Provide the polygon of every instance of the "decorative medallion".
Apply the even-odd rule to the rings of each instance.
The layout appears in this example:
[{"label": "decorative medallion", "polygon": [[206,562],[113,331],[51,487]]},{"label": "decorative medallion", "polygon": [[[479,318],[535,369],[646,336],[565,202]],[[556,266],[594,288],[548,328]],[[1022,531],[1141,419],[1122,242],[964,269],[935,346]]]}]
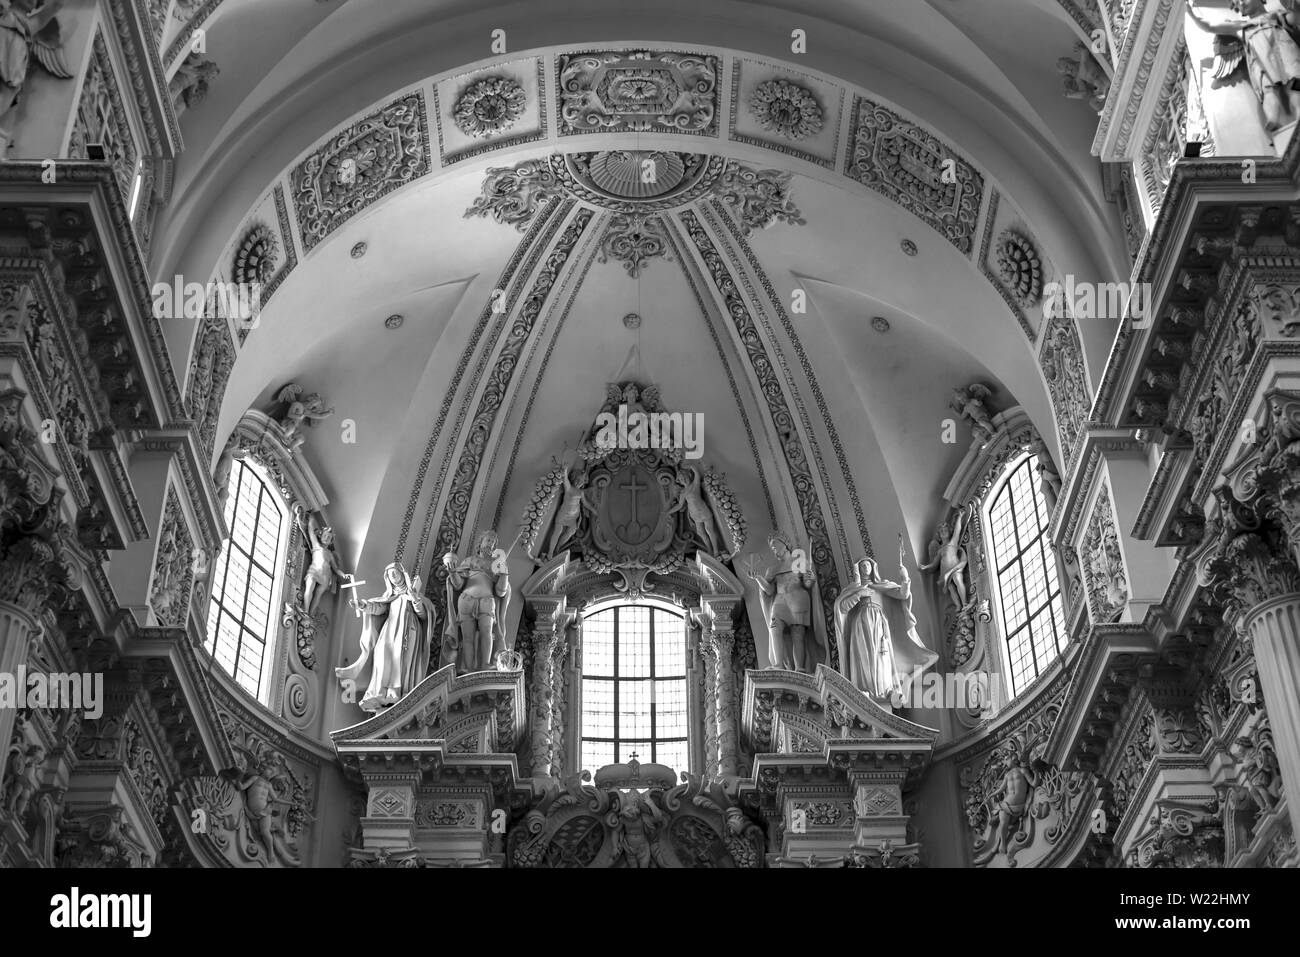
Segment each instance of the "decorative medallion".
[{"label": "decorative medallion", "polygon": [[716,116],[719,59],[713,56],[643,51],[629,52],[608,51],[558,57],[561,134],[626,131],[648,132],[653,131],[717,135]]},{"label": "decorative medallion", "polygon": [[824,118],[822,109],[811,91],[786,79],[766,80],[759,84],[750,98],[750,108],[763,129],[796,141],[813,136],[822,129]]},{"label": "decorative medallion", "polygon": [[996,258],[999,275],[1013,297],[1026,309],[1034,308],[1041,301],[1043,292],[1043,265],[1036,249],[1028,238],[1016,231],[1008,229],[1000,235],[996,249]]},{"label": "decorative medallion", "polygon": [[853,133],[850,138],[846,175],[882,194],[922,218],[964,253],[970,253],[983,192],[983,177],[970,163],[956,154],[926,130],[884,107],[860,97],[855,101]]},{"label": "decorative medallion", "polygon": [[235,283],[266,286],[274,274],[279,255],[279,241],[277,235],[264,223],[253,223],[238,244],[232,265],[232,278]]},{"label": "decorative medallion", "polygon": [[504,76],[494,76],[479,80],[468,87],[456,102],[453,115],[457,127],[468,136],[485,137],[508,130],[525,111],[526,93],[522,86],[512,78]]}]

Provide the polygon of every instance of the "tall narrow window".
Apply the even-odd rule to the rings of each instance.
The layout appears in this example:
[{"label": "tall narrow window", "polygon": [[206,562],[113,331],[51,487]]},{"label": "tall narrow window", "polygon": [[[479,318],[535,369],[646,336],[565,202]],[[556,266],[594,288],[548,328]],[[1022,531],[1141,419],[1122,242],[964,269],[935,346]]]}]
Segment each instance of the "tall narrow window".
[{"label": "tall narrow window", "polygon": [[1027,455],[1009,465],[1006,476],[992,496],[987,515],[999,607],[1012,695],[1017,695],[1057,657],[1065,642],[1063,604],[1055,557],[1048,539],[1049,514],[1037,473],[1037,456]]},{"label": "tall narrow window", "polygon": [[581,766],[592,771],[610,763],[627,763],[634,755],[643,763],[657,762],[679,771],[689,769],[687,718],[686,644],[685,624],[681,614],[656,606],[623,604],[593,612],[584,619],[582,635],[583,658]]},{"label": "tall narrow window", "polygon": [[238,684],[265,704],[269,699],[271,649],[276,622],[273,613],[279,602],[279,573],[285,547],[286,514],[282,500],[267,479],[261,467],[247,458],[234,462],[226,501],[225,518],[229,534],[213,572],[212,596],[208,614],[205,647],[222,667],[235,678]]}]

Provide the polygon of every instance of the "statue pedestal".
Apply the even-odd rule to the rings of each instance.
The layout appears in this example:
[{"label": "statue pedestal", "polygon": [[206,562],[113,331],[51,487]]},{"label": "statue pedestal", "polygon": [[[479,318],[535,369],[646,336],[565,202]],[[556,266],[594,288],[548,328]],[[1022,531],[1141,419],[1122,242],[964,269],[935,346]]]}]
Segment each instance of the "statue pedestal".
[{"label": "statue pedestal", "polygon": [[458,677],[450,664],[429,676],[395,704],[357,724],[330,734],[347,776],[364,784],[367,795],[366,811],[360,822],[362,846],[349,849],[350,863],[356,866],[499,866],[510,797],[520,785],[516,756],[526,729],[523,671],[486,671]]},{"label": "statue pedestal", "polygon": [[785,671],[748,671],[742,705],[742,724],[748,749],[754,751],[753,788],[766,818],[781,822],[781,844],[768,847],[770,866],[833,866],[826,861],[843,860],[847,866],[864,851],[878,859],[890,859],[890,849],[909,848],[908,860],[916,860],[908,837],[908,815],[904,810],[904,792],[917,786],[940,732],[911,722],[880,707],[838,673],[820,664],[814,676]]},{"label": "statue pedestal", "polygon": [[1300,753],[1300,594],[1289,594],[1263,602],[1249,611],[1243,623],[1245,632],[1252,641],[1264,705],[1267,710],[1293,831],[1300,835]]}]

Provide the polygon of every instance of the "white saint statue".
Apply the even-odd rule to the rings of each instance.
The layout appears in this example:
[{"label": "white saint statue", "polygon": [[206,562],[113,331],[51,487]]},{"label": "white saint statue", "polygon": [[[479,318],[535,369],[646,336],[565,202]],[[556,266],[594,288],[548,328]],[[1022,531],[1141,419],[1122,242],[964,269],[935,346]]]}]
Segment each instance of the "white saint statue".
[{"label": "white saint statue", "polygon": [[902,563],[900,546],[900,581],[896,583],[880,578],[877,562],[869,558],[854,563],[854,583],[838,596],[834,608],[841,671],[858,688],[884,705],[900,697],[911,701],[910,685],[937,662],[938,656],[923,645],[915,629],[916,620],[911,609],[910,579]]},{"label": "white saint statue", "polygon": [[401,565],[395,562],[388,565],[384,572],[385,592],[373,599],[351,599],[350,604],[361,611],[364,623],[360,643],[360,656],[352,665],[334,669],[340,682],[353,682],[352,687],[366,686],[359,703],[363,710],[376,712],[393,704],[417,685],[426,676],[431,652],[431,634],[437,612],[429,600],[420,594],[420,578],[410,579]]}]

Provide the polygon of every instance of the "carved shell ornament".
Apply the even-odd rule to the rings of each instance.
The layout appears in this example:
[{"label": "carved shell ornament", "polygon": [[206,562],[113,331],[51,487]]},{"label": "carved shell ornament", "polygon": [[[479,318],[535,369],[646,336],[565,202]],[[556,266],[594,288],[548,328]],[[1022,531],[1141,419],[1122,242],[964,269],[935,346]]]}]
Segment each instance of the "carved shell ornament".
[{"label": "carved shell ornament", "polygon": [[279,238],[266,224],[254,223],[240,241],[236,250],[232,267],[232,277],[235,282],[248,284],[257,283],[265,285],[271,281],[279,256]]},{"label": "carved shell ornament", "polygon": [[1000,235],[996,250],[996,256],[999,275],[1009,288],[1012,295],[1025,307],[1032,308],[1041,300],[1043,289],[1043,271],[1041,259],[1033,244],[1025,236],[1008,229]]},{"label": "carved shell ornament", "polygon": [[475,137],[486,137],[508,130],[524,113],[526,102],[526,93],[521,85],[510,77],[496,76],[480,80],[470,85],[461,95],[454,107],[454,120],[458,128],[467,135]]},{"label": "carved shell ornament", "polygon": [[750,107],[759,123],[764,129],[793,140],[802,140],[815,135],[822,129],[824,117],[822,109],[811,92],[803,87],[784,79],[767,80],[757,86],[750,100]]}]

